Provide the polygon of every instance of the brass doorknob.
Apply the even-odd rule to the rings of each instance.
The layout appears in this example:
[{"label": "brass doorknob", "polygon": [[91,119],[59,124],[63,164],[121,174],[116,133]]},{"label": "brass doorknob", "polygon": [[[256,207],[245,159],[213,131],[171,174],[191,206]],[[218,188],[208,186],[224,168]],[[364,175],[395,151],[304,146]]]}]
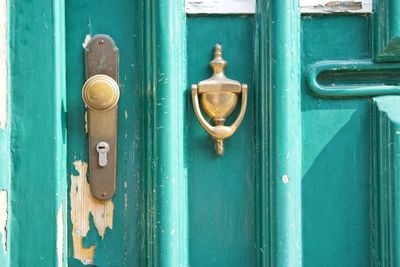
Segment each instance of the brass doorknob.
[{"label": "brass doorknob", "polygon": [[102,110],[109,110],[116,106],[118,102],[120,93],[119,91],[119,87],[116,81],[110,77],[102,74],[98,74],[91,77],[86,81],[83,87],[82,92],[82,96],[85,103],[90,109],[101,111]]},{"label": "brass doorknob", "polygon": [[[215,47],[215,58],[209,63],[213,71],[213,75],[208,79],[192,85],[192,100],[195,113],[202,127],[209,133],[216,143],[216,151],[217,155],[222,155],[224,151],[223,140],[233,135],[243,120],[247,104],[247,84],[241,84],[237,81],[229,79],[225,76],[224,71],[227,63],[222,57],[222,50],[221,45],[217,44]],[[242,95],[241,108],[238,116],[231,126],[224,126],[226,119],[233,111],[237,104],[239,93]],[[214,122],[215,126],[210,125],[204,118],[200,109],[199,100],[199,94],[200,96],[200,102],[203,109]]]}]

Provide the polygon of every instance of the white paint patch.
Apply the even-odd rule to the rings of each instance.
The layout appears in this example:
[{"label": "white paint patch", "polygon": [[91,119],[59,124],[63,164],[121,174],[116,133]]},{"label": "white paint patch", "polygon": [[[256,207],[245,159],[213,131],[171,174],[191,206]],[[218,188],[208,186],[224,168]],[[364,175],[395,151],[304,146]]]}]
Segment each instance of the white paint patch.
[{"label": "white paint patch", "polygon": [[96,246],[94,245],[88,248],[84,248],[82,244],[82,240],[88,233],[90,229],[89,218],[92,213],[94,224],[101,238],[104,238],[106,228],[113,229],[113,217],[114,205],[112,201],[113,200],[103,201],[98,200],[92,196],[89,183],[87,181],[87,163],[80,161],[75,161],[74,164],[76,170],[79,174],[77,176],[71,175],[70,199],[71,203],[71,221],[73,226],[72,233],[74,253],[74,258],[79,259],[84,264],[93,264],[93,260]]},{"label": "white paint patch", "polygon": [[282,180],[283,183],[285,184],[289,183],[290,180],[288,175],[283,175]]},{"label": "white paint patch", "polygon": [[[186,0],[186,13],[191,14],[255,14],[256,10],[256,0]],[[337,12],[360,13],[372,13],[372,0],[344,1],[320,0],[300,0],[301,13],[333,13]],[[357,3],[360,4],[361,8],[354,8]],[[353,6],[351,2],[355,3]]]},{"label": "white paint patch", "polygon": [[186,0],[186,12],[189,14],[254,14],[256,7],[256,0]]},{"label": "white paint patch", "polygon": [[63,267],[63,261],[64,263],[63,255],[64,237],[64,233],[63,214],[63,205],[61,204],[58,211],[57,216],[57,251],[58,267]]},{"label": "white paint patch", "polygon": [[301,13],[372,13],[372,0],[341,1],[329,0],[300,0],[301,8]]},{"label": "white paint patch", "polygon": [[7,231],[8,211],[8,194],[7,190],[1,190],[0,193],[0,232],[2,240],[3,250],[7,252]]},{"label": "white paint patch", "polygon": [[85,39],[83,43],[82,44],[83,48],[86,49],[86,48],[89,43],[91,39],[91,35],[89,34],[88,33],[85,37]]},{"label": "white paint patch", "polygon": [[86,134],[88,133],[88,127],[87,118],[87,114],[88,114],[86,110],[84,116],[85,125],[84,126]]},{"label": "white paint patch", "polygon": [[5,128],[7,123],[7,102],[8,80],[7,47],[7,0],[2,0],[4,1],[0,1],[0,128]]}]

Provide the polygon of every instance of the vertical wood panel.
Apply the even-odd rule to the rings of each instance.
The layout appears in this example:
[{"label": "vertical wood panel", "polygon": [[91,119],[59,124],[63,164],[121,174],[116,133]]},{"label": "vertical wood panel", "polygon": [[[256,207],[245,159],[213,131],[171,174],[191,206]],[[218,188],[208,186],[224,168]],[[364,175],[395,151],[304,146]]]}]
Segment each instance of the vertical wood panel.
[{"label": "vertical wood panel", "polygon": [[[260,68],[260,90],[265,98],[261,100],[260,112],[268,112],[268,117],[262,117],[260,133],[263,139],[268,137],[269,143],[267,148],[264,141],[261,152],[269,155],[261,155],[262,160],[269,159],[268,164],[261,162],[262,173],[261,206],[261,217],[263,221],[260,230],[260,247],[266,250],[261,256],[260,266],[302,266],[301,197],[301,138],[300,73],[300,19],[299,2],[295,0],[287,0],[281,1],[265,0],[259,2],[258,8]],[[268,175],[265,168],[269,168]],[[264,222],[269,219],[269,223]]]},{"label": "vertical wood panel", "polygon": [[[36,3],[24,0],[12,0],[10,6],[10,82],[11,188],[9,194],[10,201],[8,239],[8,246],[10,250],[10,266],[65,266],[64,259],[59,257],[64,254],[57,248],[57,244],[63,244],[62,250],[66,249],[65,242],[65,235],[56,235],[60,230],[57,226],[57,222],[62,218],[64,226],[67,218],[58,214],[66,214],[66,143],[65,104],[64,10],[63,1],[58,0]],[[57,240],[62,237],[62,241]]]},{"label": "vertical wood panel", "polygon": [[186,172],[184,168],[184,123],[183,125],[186,82],[185,50],[185,21],[184,2],[179,0],[154,0],[145,2],[146,19],[145,23],[146,71],[145,80],[148,97],[148,111],[150,119],[148,121],[148,137],[150,141],[148,148],[148,168],[147,217],[147,241],[148,245],[147,252],[148,261],[146,266],[162,266],[167,267],[188,266],[187,243],[187,189]]},{"label": "vertical wood panel", "polygon": [[5,128],[7,121],[7,101],[8,81],[7,46],[7,20],[8,16],[7,11],[7,0],[2,0],[0,3],[0,128]]},{"label": "vertical wood panel", "polygon": [[373,59],[378,62],[400,62],[400,28],[399,24],[400,18],[400,2],[397,0],[375,0],[374,4],[374,8],[372,28],[373,40],[372,39],[373,51]]},{"label": "vertical wood panel", "polygon": [[399,152],[400,146],[400,116],[398,111],[400,104],[400,98],[396,96],[381,96],[373,99],[373,140],[374,170],[371,183],[372,187],[371,189],[373,202],[372,211],[372,252],[373,266],[389,267],[390,266],[399,266],[400,262],[399,244],[400,240],[398,218],[399,218],[400,200],[399,181],[400,171],[398,167],[400,163],[400,156]]}]

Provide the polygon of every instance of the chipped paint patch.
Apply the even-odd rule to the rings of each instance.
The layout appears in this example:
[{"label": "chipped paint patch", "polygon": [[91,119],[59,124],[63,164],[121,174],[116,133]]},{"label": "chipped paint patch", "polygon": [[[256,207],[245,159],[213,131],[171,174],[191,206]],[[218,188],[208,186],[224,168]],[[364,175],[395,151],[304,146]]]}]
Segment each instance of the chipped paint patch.
[{"label": "chipped paint patch", "polygon": [[5,128],[7,123],[7,96],[8,86],[7,55],[7,0],[3,1],[0,1],[0,128]]},{"label": "chipped paint patch", "polygon": [[283,183],[285,184],[289,183],[290,180],[288,175],[283,175],[282,180]]},{"label": "chipped paint patch", "polygon": [[88,133],[88,129],[87,116],[87,111],[85,111],[84,118],[85,123],[84,126],[86,134]]},{"label": "chipped paint patch", "polygon": [[3,248],[4,251],[7,251],[7,230],[8,210],[8,194],[7,190],[1,190],[0,193],[0,231]]},{"label": "chipped paint patch", "polygon": [[58,211],[57,216],[57,220],[56,218],[57,224],[57,253],[58,267],[63,267],[63,252],[64,236],[64,232],[63,213],[63,205],[61,204]]},{"label": "chipped paint patch", "polygon": [[301,13],[320,13],[324,14],[335,13],[372,13],[372,0],[347,1],[343,1],[321,0],[301,0]]},{"label": "chipped paint patch", "polygon": [[82,244],[83,237],[86,237],[90,229],[89,218],[92,213],[94,224],[101,238],[103,238],[107,227],[112,230],[113,226],[113,217],[114,205],[112,200],[104,201],[100,201],[93,197],[90,190],[90,186],[87,180],[87,163],[80,161],[75,161],[74,164],[76,170],[79,174],[77,176],[71,175],[70,199],[71,205],[71,221],[73,226],[72,233],[74,254],[74,258],[79,259],[84,264],[93,264],[93,260],[96,246],[94,245],[88,248],[84,248]]},{"label": "chipped paint patch", "polygon": [[89,34],[88,33],[85,37],[83,44],[82,42],[82,46],[85,50],[86,48],[89,43],[91,39],[91,35]]},{"label": "chipped paint patch", "polygon": [[[255,14],[256,8],[256,0],[186,0],[186,13],[191,14]],[[372,0],[344,1],[320,0],[300,0],[301,13],[370,13],[372,12]]]}]

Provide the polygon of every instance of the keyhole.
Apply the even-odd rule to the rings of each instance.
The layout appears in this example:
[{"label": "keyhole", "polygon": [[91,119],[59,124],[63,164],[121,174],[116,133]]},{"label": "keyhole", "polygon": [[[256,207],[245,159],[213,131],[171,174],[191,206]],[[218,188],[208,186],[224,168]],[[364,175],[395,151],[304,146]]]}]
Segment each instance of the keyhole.
[{"label": "keyhole", "polygon": [[104,167],[106,166],[108,162],[107,158],[107,154],[109,150],[110,147],[108,143],[104,141],[101,141],[97,144],[96,149],[99,154],[99,162],[98,160],[99,166]]}]

